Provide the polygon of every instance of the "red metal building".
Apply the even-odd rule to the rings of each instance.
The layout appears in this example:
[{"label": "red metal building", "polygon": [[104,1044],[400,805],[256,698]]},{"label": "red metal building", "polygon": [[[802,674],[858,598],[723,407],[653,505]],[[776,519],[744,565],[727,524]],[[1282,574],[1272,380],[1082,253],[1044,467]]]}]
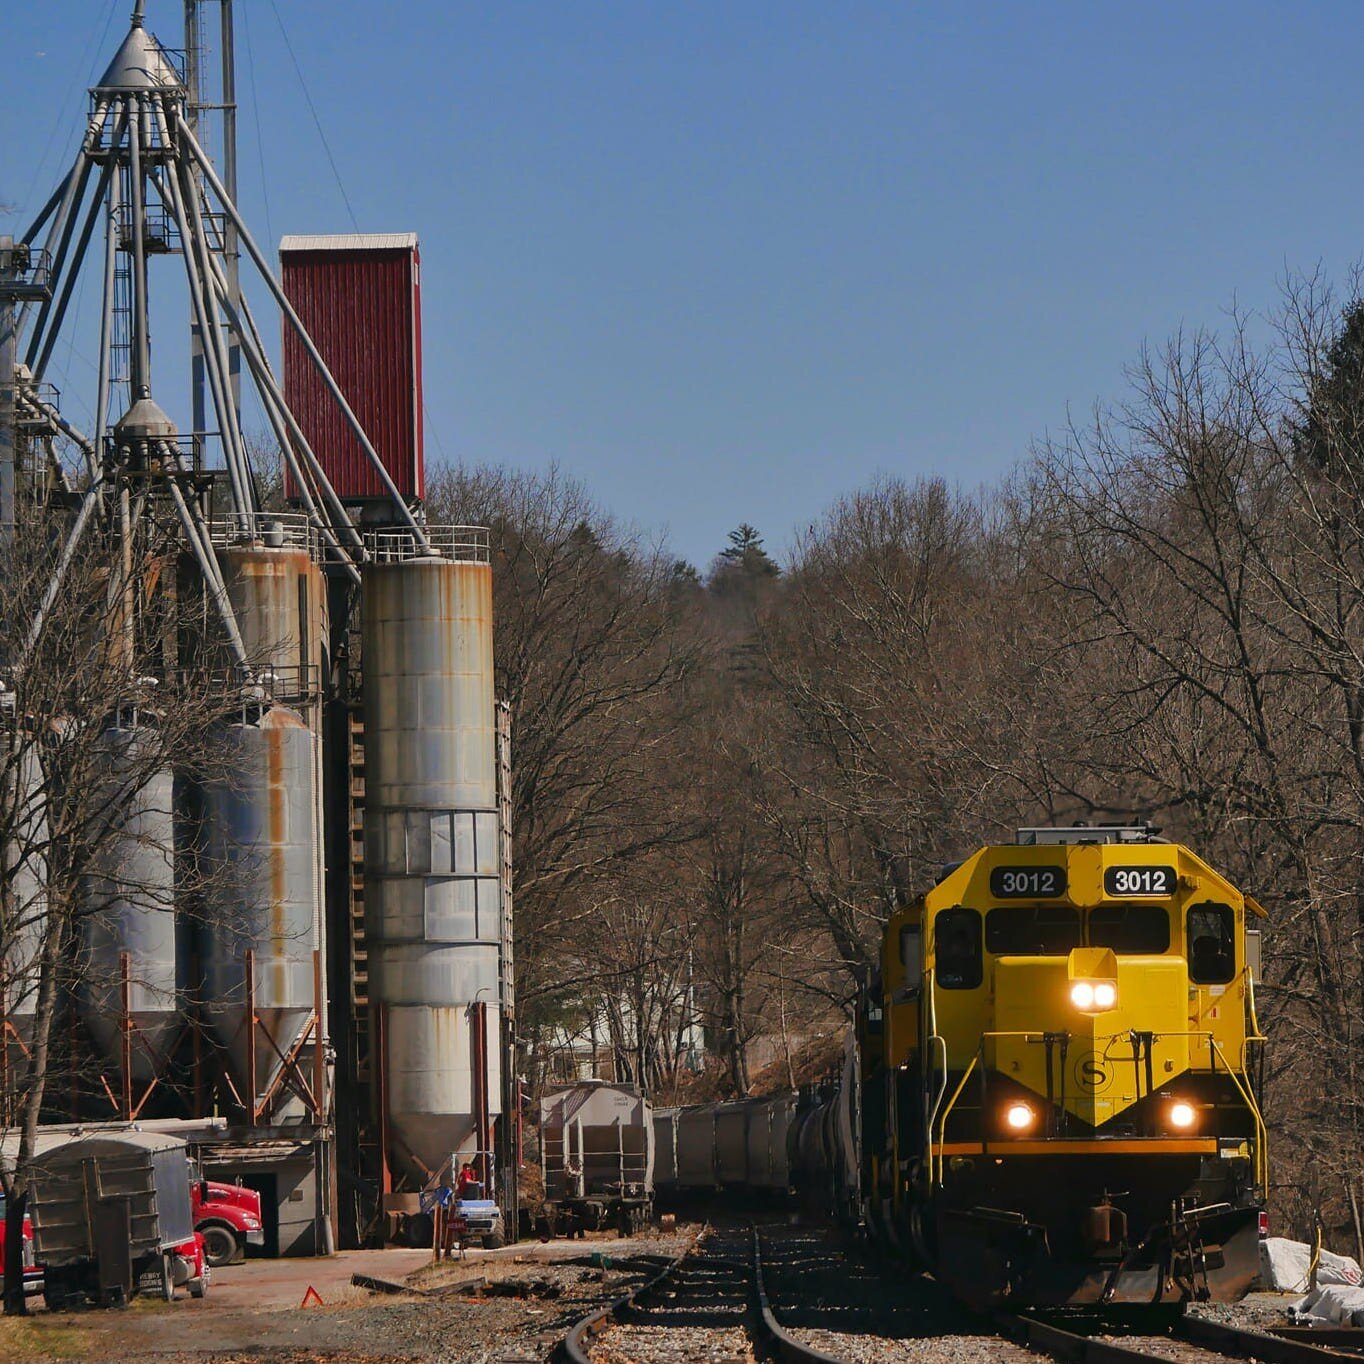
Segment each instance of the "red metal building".
[{"label": "red metal building", "polygon": [[[412,501],[424,496],[419,249],[415,233],[287,236],[279,246],[284,290],[403,497]],[[292,329],[285,327],[283,344],[283,379],[285,398],[333,485],[345,503],[378,500],[388,496],[379,476]],[[293,480],[286,477],[286,494],[296,496]]]}]

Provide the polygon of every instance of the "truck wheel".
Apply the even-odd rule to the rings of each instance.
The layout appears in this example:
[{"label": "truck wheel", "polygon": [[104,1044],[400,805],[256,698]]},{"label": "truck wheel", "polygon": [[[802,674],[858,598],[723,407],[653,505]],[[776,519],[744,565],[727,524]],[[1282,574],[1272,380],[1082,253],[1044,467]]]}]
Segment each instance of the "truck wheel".
[{"label": "truck wheel", "polygon": [[204,1244],[205,1256],[209,1265],[215,1268],[230,1264],[237,1258],[239,1251],[238,1242],[232,1230],[219,1224],[214,1224],[200,1229]]},{"label": "truck wheel", "polygon": [[191,1299],[202,1299],[206,1296],[209,1285],[209,1269],[206,1264],[204,1273],[199,1277],[189,1281],[188,1286]]},{"label": "truck wheel", "polygon": [[506,1245],[505,1235],[497,1232],[483,1235],[481,1243],[484,1249],[491,1250],[500,1249]]},{"label": "truck wheel", "polygon": [[160,1295],[165,1302],[175,1301],[175,1288],[172,1259],[171,1254],[162,1254],[161,1261]]}]

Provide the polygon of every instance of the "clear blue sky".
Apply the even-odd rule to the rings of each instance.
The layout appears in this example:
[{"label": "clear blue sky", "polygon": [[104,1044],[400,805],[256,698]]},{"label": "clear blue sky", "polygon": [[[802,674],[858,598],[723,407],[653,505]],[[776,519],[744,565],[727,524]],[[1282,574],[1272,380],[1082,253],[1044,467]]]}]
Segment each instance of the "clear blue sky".
[{"label": "clear blue sky", "polygon": [[[753,521],[778,551],[836,496],[882,473],[939,472],[968,485],[1001,472],[1068,409],[1121,391],[1123,365],[1179,325],[1219,324],[1229,303],[1268,308],[1284,269],[1322,265],[1339,280],[1364,247],[1364,7],[1354,3],[1034,4],[755,2],[485,3],[276,0],[361,230],[418,230],[423,246],[429,456],[536,467],[556,459],[618,513],[703,564],[738,520]],[[131,0],[7,5],[0,54],[0,202],[17,205],[0,230],[22,226],[50,189],[79,136],[84,88],[118,43]],[[261,237],[352,228],[269,0],[238,0],[242,199]],[[180,3],[148,0],[149,26],[169,45],[180,44]]]}]

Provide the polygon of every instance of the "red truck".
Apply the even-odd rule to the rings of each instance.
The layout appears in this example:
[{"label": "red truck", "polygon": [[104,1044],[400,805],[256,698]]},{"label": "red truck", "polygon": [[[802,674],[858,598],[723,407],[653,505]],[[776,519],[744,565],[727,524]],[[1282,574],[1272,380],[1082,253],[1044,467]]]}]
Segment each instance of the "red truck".
[{"label": "red truck", "polygon": [[206,1180],[197,1180],[191,1186],[192,1216],[195,1230],[202,1235],[209,1266],[217,1268],[243,1258],[247,1244],[261,1246],[264,1242],[260,1193],[242,1186]]},{"label": "red truck", "polygon": [[[26,1214],[23,1221],[22,1234],[22,1257],[24,1280],[24,1291],[26,1295],[43,1291],[43,1274],[41,1268],[36,1265],[33,1248],[31,1217]],[[4,1194],[0,1192],[0,1282],[3,1275],[6,1262],[6,1227],[5,1216],[6,1200]]]}]

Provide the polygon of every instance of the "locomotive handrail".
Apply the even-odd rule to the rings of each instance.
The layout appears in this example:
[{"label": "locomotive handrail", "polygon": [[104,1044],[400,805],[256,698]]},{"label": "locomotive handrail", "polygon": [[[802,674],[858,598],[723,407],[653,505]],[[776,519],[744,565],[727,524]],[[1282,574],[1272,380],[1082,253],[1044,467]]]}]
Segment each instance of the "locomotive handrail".
[{"label": "locomotive handrail", "polygon": [[[1037,1030],[988,1030],[980,1034],[975,1052],[969,1064],[939,1120],[936,1106],[932,1120],[938,1124],[938,1147],[944,1146],[947,1121],[968,1080],[983,1057],[986,1040],[1004,1038],[1041,1039],[1044,1035]],[[930,1127],[930,1178],[941,1187],[945,1156],[939,1152],[936,1176],[934,1172],[932,1131]],[[944,1092],[946,1088],[947,1065],[946,1049],[944,1042]],[[986,1143],[982,1137],[982,1149]]]},{"label": "locomotive handrail", "polygon": [[1226,1067],[1228,1073],[1251,1113],[1256,1126],[1256,1153],[1255,1170],[1257,1182],[1263,1187],[1267,1182],[1267,1128],[1258,1105],[1251,1090],[1243,1083],[1237,1072],[1233,1069],[1216,1040],[1209,1034],[1210,1045]]},{"label": "locomotive handrail", "polygon": [[942,1081],[938,1087],[931,1109],[926,1109],[926,1144],[928,1148],[930,1184],[934,1182],[932,1148],[934,1127],[946,1093],[948,1081],[949,1055],[946,1040],[938,1034],[936,1015],[935,970],[931,966],[925,971],[929,1032],[928,1042],[929,1054],[929,1073],[932,1073],[932,1049],[936,1043],[942,1050]]},{"label": "locomotive handrail", "polygon": [[[931,1154],[934,1126],[947,1091],[948,1075],[948,1053],[946,1040],[935,1033],[928,1038],[930,1053],[935,1043],[942,1048],[942,1082],[938,1087],[931,1110],[926,1110],[926,1126],[925,1135],[930,1154],[930,1180],[932,1179]],[[932,1064],[930,1059],[930,1069]]]},{"label": "locomotive handrail", "polygon": [[[976,1066],[979,1059],[979,1051],[972,1058],[957,1087],[942,1113],[939,1125],[938,1145],[941,1147],[945,1142],[945,1130],[947,1121],[955,1104]],[[938,1159],[936,1182],[941,1188],[944,1162],[945,1158],[940,1151]],[[933,1152],[930,1146],[930,1163],[933,1159]],[[943,1073],[946,1077],[946,1068]]]}]

